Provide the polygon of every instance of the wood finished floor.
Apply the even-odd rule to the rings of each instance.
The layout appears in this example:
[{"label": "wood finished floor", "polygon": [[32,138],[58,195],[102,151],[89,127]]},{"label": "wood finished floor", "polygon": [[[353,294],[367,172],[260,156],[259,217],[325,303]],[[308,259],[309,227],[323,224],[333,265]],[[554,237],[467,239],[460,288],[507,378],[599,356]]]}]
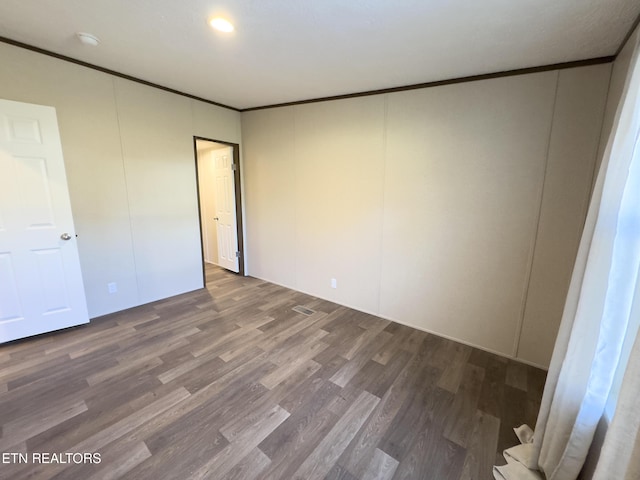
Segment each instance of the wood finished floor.
[{"label": "wood finished floor", "polygon": [[[490,480],[492,464],[504,462],[499,452],[518,442],[511,429],[523,423],[534,425],[545,377],[543,371],[404,326],[252,278],[239,277],[212,266],[206,270],[208,288],[97,319],[86,326],[0,346],[0,453],[27,452],[28,463],[0,463],[0,478],[5,479],[271,479],[383,479]],[[100,464],[32,463],[32,453],[101,453]],[[291,310],[300,304],[316,311],[309,317]]]}]

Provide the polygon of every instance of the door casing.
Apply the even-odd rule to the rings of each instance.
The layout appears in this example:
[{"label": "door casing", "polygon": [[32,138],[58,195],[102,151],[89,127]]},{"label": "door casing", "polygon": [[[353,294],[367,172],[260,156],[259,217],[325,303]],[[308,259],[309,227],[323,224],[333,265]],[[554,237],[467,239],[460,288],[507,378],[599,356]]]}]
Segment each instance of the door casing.
[{"label": "door casing", "polygon": [[194,163],[196,178],[196,193],[198,205],[198,219],[200,227],[201,250],[202,258],[203,285],[206,285],[206,280],[204,254],[203,233],[202,231],[203,227],[201,220],[200,191],[198,173],[198,165],[197,140],[211,142],[226,145],[232,147],[233,157],[233,161],[236,166],[234,173],[235,195],[236,225],[236,232],[238,241],[239,261],[239,275],[245,276],[244,253],[243,224],[242,209],[241,175],[240,156],[240,144],[226,141],[198,136],[193,136],[194,159]]}]

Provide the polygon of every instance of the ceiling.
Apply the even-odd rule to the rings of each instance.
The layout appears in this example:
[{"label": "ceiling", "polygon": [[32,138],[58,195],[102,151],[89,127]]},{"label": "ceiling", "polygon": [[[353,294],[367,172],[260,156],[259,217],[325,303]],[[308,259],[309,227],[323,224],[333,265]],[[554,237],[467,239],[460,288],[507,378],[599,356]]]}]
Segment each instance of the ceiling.
[{"label": "ceiling", "polygon": [[[1,36],[239,109],[339,95],[614,55],[640,13],[639,0],[232,0],[1,0],[0,5],[0,36]],[[237,26],[231,35],[213,31],[206,20],[221,14]],[[74,35],[82,30],[100,38],[99,47],[84,47]]]}]

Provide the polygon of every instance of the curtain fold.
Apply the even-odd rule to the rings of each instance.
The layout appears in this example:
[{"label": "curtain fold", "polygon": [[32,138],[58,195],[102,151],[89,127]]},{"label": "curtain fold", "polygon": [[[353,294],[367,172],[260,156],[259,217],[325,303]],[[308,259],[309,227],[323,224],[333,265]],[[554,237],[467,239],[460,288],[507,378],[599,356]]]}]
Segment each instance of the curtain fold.
[{"label": "curtain fold", "polygon": [[640,338],[637,336],[625,374],[615,414],[612,422],[609,427],[596,469],[593,480],[640,480],[640,414],[637,401],[640,397]]},{"label": "curtain fold", "polygon": [[[640,261],[640,65],[636,43],[624,91],[594,189],[553,354],[532,442],[507,450],[505,456],[509,462],[508,466],[494,468],[495,479],[518,480],[543,477],[536,470],[543,473],[547,480],[574,480],[578,477],[592,442],[596,427],[603,414],[622,355],[623,345],[628,332],[636,294]],[[632,406],[640,394],[640,342],[635,342],[624,379],[614,420],[607,433],[602,456],[596,471],[596,478],[605,479],[638,480],[639,445],[638,422],[630,422],[627,416],[640,417],[640,412]],[[610,474],[614,463],[626,472],[620,476]],[[513,459],[523,458],[525,462]]]}]

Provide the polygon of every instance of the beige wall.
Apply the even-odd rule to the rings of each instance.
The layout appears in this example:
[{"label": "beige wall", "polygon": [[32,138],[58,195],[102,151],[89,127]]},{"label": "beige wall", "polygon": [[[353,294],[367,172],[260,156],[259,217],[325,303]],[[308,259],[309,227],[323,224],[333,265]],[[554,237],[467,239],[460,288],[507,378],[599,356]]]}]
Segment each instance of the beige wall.
[{"label": "beige wall", "polygon": [[[86,293],[90,316],[94,317],[202,287],[202,279],[193,135],[240,143],[240,117],[238,113],[132,82],[26,50],[0,43],[0,97],[12,100],[54,106],[58,117]],[[106,289],[109,282],[117,282],[119,292],[110,295]]]},{"label": "beige wall", "polygon": [[[242,113],[249,274],[527,362],[544,366],[548,364],[586,211],[611,66],[599,65],[373,96]],[[337,278],[337,290],[330,287],[330,278]]]},{"label": "beige wall", "polygon": [[516,357],[541,365],[547,365],[550,360],[560,322],[590,198],[591,188],[602,123],[601,119],[604,111],[611,67],[607,66],[565,70],[560,72],[544,182],[544,193],[541,204],[528,292],[525,298],[524,318]]},{"label": "beige wall", "polygon": [[[251,112],[242,115],[243,160],[248,272],[252,275],[532,363],[545,366],[549,359],[584,215],[596,154],[594,135],[600,129],[610,68],[609,64],[366,97]],[[89,310],[93,317],[201,287],[200,252],[192,136],[241,143],[240,114],[1,43],[0,58],[6,67],[0,73],[0,89],[3,98],[57,107]],[[116,281],[120,291],[108,295],[106,284]],[[330,278],[337,278],[337,290],[330,287]]]}]

